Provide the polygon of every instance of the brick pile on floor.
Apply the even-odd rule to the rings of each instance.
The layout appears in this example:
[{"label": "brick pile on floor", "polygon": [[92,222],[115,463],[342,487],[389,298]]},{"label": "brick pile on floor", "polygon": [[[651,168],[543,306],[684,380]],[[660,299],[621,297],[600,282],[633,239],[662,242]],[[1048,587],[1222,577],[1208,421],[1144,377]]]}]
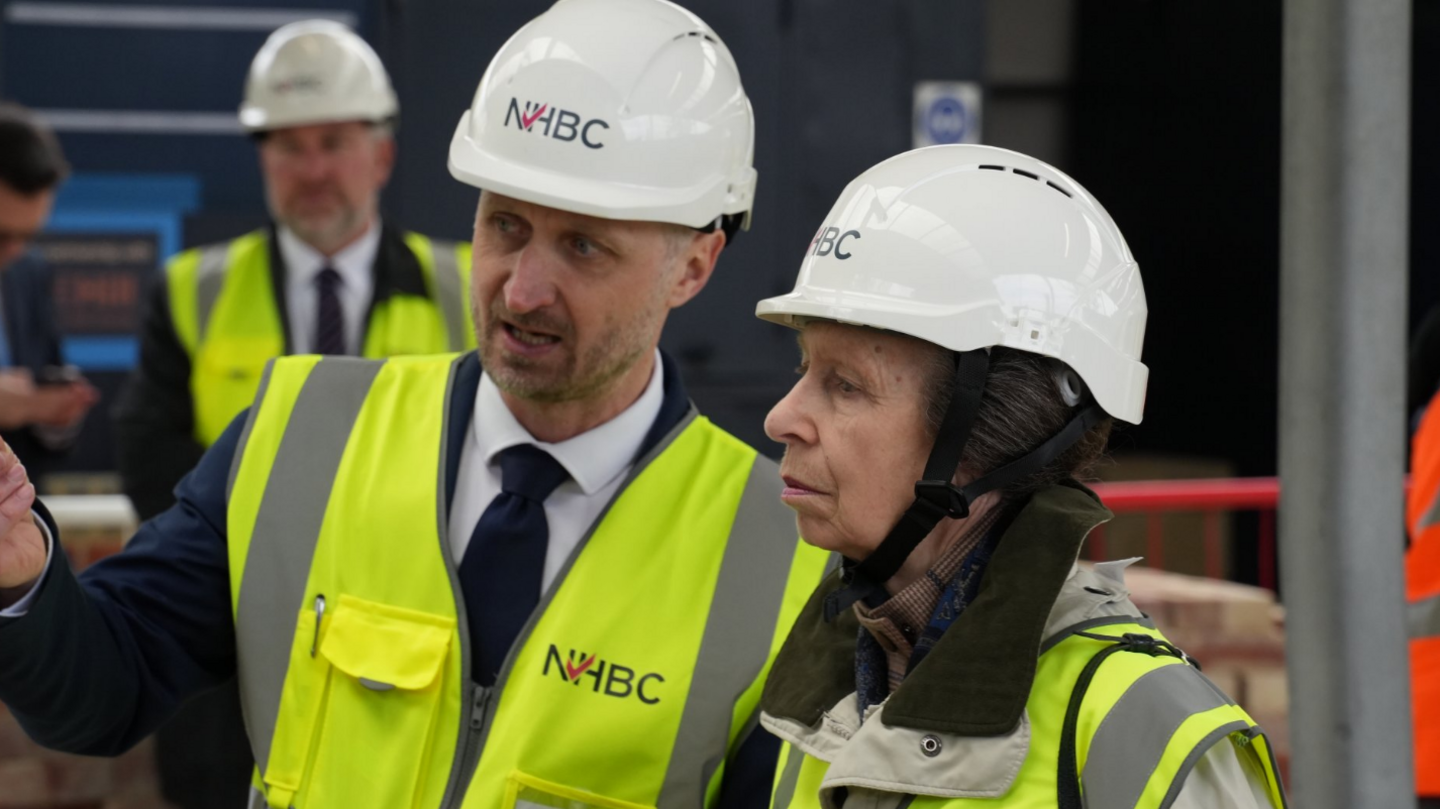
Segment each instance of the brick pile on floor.
[{"label": "brick pile on floor", "polygon": [[1202,663],[1204,673],[1238,703],[1264,728],[1274,747],[1282,773],[1287,773],[1290,752],[1288,687],[1286,682],[1283,612],[1270,590],[1236,583],[1170,573],[1134,566],[1126,570],[1126,581],[1135,604],[1154,619],[1161,630],[1175,644]]},{"label": "brick pile on floor", "polygon": [[[101,758],[69,755],[46,750],[28,739],[12,714],[0,704],[0,809],[167,809],[159,793],[151,741],[147,740],[119,758]],[[68,530],[62,525],[68,554],[77,569],[120,550],[123,538],[120,532],[92,530]]]}]

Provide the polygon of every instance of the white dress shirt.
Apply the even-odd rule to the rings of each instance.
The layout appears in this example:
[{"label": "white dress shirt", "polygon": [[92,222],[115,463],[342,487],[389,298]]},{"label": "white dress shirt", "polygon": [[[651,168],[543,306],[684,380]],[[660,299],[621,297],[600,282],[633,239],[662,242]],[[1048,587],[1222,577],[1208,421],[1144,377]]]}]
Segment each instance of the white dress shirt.
[{"label": "white dress shirt", "polygon": [[622,484],[663,403],[663,370],[657,349],[652,375],[642,395],[629,407],[610,421],[568,440],[553,444],[538,441],[519,423],[502,400],[499,389],[487,373],[482,375],[475,403],[474,415],[463,446],[447,535],[457,564],[462,560],[480,516],[502,489],[498,455],[505,448],[530,443],[549,453],[569,471],[571,479],[561,484],[544,502],[549,534],[542,588],[548,589],[579,543]]},{"label": "white dress shirt", "polygon": [[290,326],[292,354],[313,353],[318,301],[317,275],[326,266],[334,268],[341,278],[337,291],[343,313],[347,353],[359,356],[363,347],[363,326],[374,292],[373,266],[378,252],[381,229],[378,219],[355,241],[334,255],[328,258],[284,226],[277,227],[279,254],[285,266],[287,314]]}]

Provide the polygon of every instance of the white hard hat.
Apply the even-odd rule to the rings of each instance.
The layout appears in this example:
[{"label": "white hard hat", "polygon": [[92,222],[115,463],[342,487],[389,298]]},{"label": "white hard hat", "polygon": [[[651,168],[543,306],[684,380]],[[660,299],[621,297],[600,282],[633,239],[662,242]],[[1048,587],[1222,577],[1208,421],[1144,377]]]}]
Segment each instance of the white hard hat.
[{"label": "white hard hat", "polygon": [[1063,360],[1080,375],[1105,413],[1129,423],[1141,422],[1149,369],[1140,362],[1147,308],[1140,272],[1118,227],[1095,199],[1070,177],[1044,162],[1008,150],[978,145],[945,145],[906,152],[868,169],[845,188],[808,249],[793,293],[760,301],[757,316],[796,328],[812,318],[881,328],[910,335],[958,352],[1003,345]]},{"label": "white hard hat", "polygon": [[363,39],[342,24],[326,20],[306,20],[285,25],[272,33],[255,57],[249,71],[239,116],[242,126],[254,133],[292,126],[354,120],[380,123],[396,117],[399,106],[388,76],[378,56]]},{"label": "white hard hat", "polygon": [[755,190],[753,114],[732,56],[710,27],[695,15],[665,0],[562,0],[514,34],[493,59],[480,82],[472,104],[459,120],[449,153],[449,171],[464,183],[539,205],[603,218],[657,221],[703,228],[726,216],[742,216],[747,227]]}]

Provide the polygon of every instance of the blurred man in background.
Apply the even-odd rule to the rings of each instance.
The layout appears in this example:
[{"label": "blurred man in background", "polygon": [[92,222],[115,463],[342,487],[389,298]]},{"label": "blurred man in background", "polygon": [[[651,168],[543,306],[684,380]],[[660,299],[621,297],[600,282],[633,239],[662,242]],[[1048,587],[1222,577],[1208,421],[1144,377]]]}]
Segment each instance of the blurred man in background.
[{"label": "blurred man in background", "polygon": [[43,227],[53,207],[57,187],[69,171],[55,136],[20,106],[0,102],[0,433],[18,451],[27,451],[32,476],[43,472],[46,464],[72,445],[88,411],[98,398],[97,391],[62,361],[48,269],[30,250],[30,244]]},{"label": "blurred man in background", "polygon": [[[307,353],[377,357],[465,350],[476,346],[468,312],[469,246],[404,231],[379,218],[379,199],[395,161],[394,128],[399,105],[381,60],[364,40],[339,23],[312,19],[276,29],[252,61],[239,118],[255,139],[272,225],[229,241],[184,252],[172,260],[151,295],[141,328],[140,362],[117,408],[118,462],[124,487],[142,520],[156,515],[174,503],[173,488],[239,412],[254,400],[266,362],[279,355]],[[188,809],[241,806],[252,766],[232,683],[195,700],[158,734],[158,757],[166,797]]]},{"label": "blurred man in background", "polygon": [[339,23],[317,20],[289,24],[272,33],[251,64],[239,121],[255,138],[272,225],[232,240],[177,255],[152,293],[142,325],[140,362],[117,411],[118,459],[124,487],[144,520],[173,504],[172,488],[230,422],[254,398],[265,362],[278,355],[314,353],[377,357],[465,350],[475,345],[466,304],[470,247],[400,230],[378,216],[379,197],[395,161],[394,126],[399,107],[383,64],[365,41]]}]

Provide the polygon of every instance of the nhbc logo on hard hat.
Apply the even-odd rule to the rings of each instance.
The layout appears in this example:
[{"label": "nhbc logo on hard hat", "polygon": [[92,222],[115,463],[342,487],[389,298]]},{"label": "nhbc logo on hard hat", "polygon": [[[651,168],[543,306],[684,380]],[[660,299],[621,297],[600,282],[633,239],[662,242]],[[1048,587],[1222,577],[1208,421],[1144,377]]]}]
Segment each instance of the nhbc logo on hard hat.
[{"label": "nhbc logo on hard hat", "polygon": [[838,228],[831,226],[822,226],[810,244],[809,254],[818,257],[825,257],[833,254],[836,259],[841,260],[849,259],[853,253],[847,252],[845,242],[849,239],[860,240],[863,234],[856,230],[848,230],[842,233]]},{"label": "nhbc logo on hard hat", "polygon": [[647,673],[637,677],[638,671],[611,661],[600,660],[595,653],[587,654],[569,648],[567,656],[563,656],[556,645],[550,643],[541,676],[549,676],[553,667],[561,680],[573,684],[578,684],[584,675],[592,678],[591,690],[595,693],[623,699],[633,695],[641,702],[648,705],[657,704],[662,698],[654,692],[656,688],[666,680],[660,673]]},{"label": "nhbc logo on hard hat", "polygon": [[578,113],[560,109],[548,103],[524,102],[523,110],[517,98],[511,97],[503,125],[507,127],[514,123],[515,127],[525,132],[534,132],[537,123],[542,125],[540,134],[565,142],[579,141],[585,146],[592,149],[601,149],[606,145],[598,140],[600,133],[596,131],[592,136],[592,130],[597,127],[606,131],[611,127],[606,121],[596,118],[585,121]]}]

